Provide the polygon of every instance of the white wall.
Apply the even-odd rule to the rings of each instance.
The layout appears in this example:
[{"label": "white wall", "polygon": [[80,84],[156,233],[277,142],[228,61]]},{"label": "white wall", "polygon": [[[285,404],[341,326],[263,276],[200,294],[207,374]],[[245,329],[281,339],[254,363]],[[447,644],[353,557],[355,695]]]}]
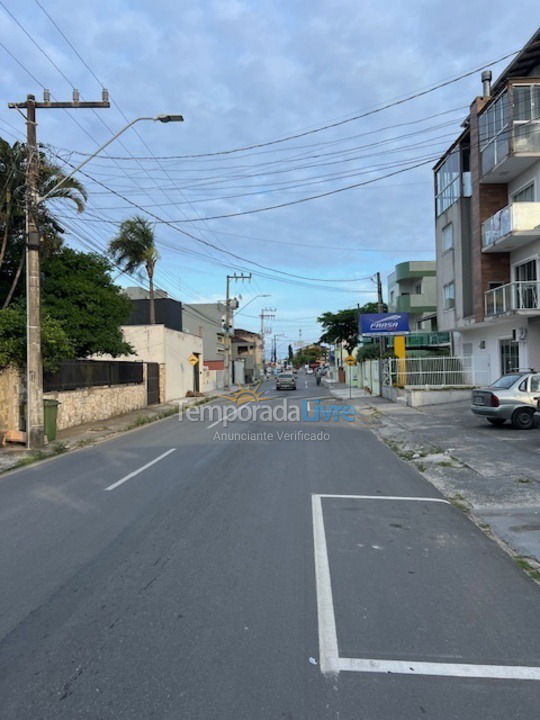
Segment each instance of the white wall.
[{"label": "white wall", "polygon": [[[188,359],[191,354],[200,354],[199,370],[202,374],[203,362],[203,340],[199,336],[181,332],[167,328],[162,325],[146,325],[142,326],[123,326],[122,330],[125,340],[135,348],[135,354],[126,359],[142,360],[146,362],[156,362],[165,367],[164,402],[184,397],[188,391],[194,389],[193,384],[194,370]],[[200,387],[203,391],[203,382],[201,377]]]},{"label": "white wall", "polygon": [[[536,369],[540,368],[540,318],[529,318],[515,315],[513,318],[480,328],[458,332],[454,334],[455,356],[462,356],[467,354],[467,344],[472,344],[472,354],[477,367],[488,369],[491,383],[502,374],[500,356],[500,340],[512,338],[514,329],[519,343],[519,367],[524,369],[531,367]],[[521,327],[527,330],[526,339],[519,341]],[[485,341],[485,349],[480,348],[481,342]]]}]

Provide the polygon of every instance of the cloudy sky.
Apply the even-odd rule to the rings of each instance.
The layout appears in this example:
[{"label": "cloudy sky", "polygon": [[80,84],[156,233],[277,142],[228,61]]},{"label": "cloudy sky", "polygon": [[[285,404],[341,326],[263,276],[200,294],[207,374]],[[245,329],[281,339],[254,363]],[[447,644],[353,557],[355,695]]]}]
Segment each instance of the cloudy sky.
[{"label": "cloudy sky", "polygon": [[[79,163],[130,119],[162,113],[183,113],[184,124],[140,123],[86,167],[82,179],[91,194],[87,211],[79,217],[65,206],[57,206],[70,245],[103,251],[122,219],[139,212],[154,220],[161,257],[158,272],[159,285],[185,303],[223,299],[226,273],[253,272],[253,282],[235,285],[243,304],[260,294],[236,319],[236,325],[256,330],[261,306],[277,308],[271,331],[280,335],[282,350],[302,332],[304,340],[318,340],[317,314],[373,300],[375,287],[369,278],[378,270],[386,277],[396,262],[434,257],[432,164],[459,130],[467,106],[480,91],[480,73],[381,111],[383,105],[401,100],[492,62],[495,77],[510,60],[495,61],[521,48],[540,23],[538,0],[521,0],[519,7],[500,0],[475,2],[340,0],[74,0],[0,0],[0,78],[3,100],[0,106],[0,135],[12,141],[23,136],[24,120],[6,105],[49,87],[54,100],[69,100],[74,85],[85,100],[99,99],[102,84],[109,89],[113,105],[110,110],[39,111],[39,138],[66,168]],[[120,275],[121,284],[134,284]]]}]

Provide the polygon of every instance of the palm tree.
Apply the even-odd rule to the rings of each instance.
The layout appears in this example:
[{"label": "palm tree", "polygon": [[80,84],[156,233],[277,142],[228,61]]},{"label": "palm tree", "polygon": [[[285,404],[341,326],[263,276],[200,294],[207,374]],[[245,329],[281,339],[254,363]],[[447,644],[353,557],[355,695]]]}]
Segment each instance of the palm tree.
[{"label": "palm tree", "polygon": [[109,251],[116,263],[126,272],[131,274],[138,270],[141,266],[145,267],[149,282],[150,308],[149,307],[150,324],[156,324],[155,314],[154,271],[159,255],[155,243],[154,231],[151,222],[140,216],[135,216],[122,222],[117,236],[109,243]]},{"label": "palm tree", "polygon": [[[9,267],[3,270],[0,280],[7,291],[3,305],[4,309],[9,305],[17,288],[25,261],[25,203],[27,154],[25,145],[16,141],[12,146],[0,137],[0,270],[4,264]],[[61,244],[60,234],[64,231],[45,205],[41,204],[38,209],[38,226],[40,231],[42,255],[46,255],[58,248]],[[42,197],[64,179],[65,175],[59,167],[48,160],[44,153],[40,151],[40,158],[37,193]],[[50,194],[49,199],[64,199],[74,204],[78,213],[84,210],[87,194],[83,185],[74,178],[70,178]]]}]

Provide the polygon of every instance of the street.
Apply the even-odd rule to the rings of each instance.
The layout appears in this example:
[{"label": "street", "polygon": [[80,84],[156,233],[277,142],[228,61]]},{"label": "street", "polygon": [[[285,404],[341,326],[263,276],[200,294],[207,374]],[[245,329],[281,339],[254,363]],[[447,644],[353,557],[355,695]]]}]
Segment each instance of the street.
[{"label": "street", "polygon": [[[0,692],[3,720],[115,719],[264,720],[268,719],[411,720],[425,717],[440,720],[508,720],[537,718],[540,699],[540,595],[537,587],[496,544],[486,537],[409,465],[400,460],[372,434],[359,416],[354,422],[233,422],[226,428],[172,417],[102,443],[3,476],[0,480],[0,557],[3,581],[0,590]],[[300,374],[297,391],[277,393],[267,381],[262,404],[316,402],[335,404],[325,388]],[[221,441],[215,432],[274,432],[273,440]],[[299,431],[325,431],[330,439],[314,441],[293,436]],[[281,432],[291,433],[292,439],[275,438]]]}]

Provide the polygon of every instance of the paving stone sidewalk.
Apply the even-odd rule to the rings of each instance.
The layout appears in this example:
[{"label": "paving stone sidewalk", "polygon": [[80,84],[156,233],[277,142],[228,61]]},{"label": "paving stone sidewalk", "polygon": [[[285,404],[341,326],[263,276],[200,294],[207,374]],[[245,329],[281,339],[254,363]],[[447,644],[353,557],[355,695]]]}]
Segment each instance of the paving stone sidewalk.
[{"label": "paving stone sidewalk", "polygon": [[334,384],[327,386],[333,396],[355,406],[366,424],[403,459],[414,464],[447,498],[470,513],[477,524],[516,553],[531,560],[534,568],[540,563],[540,429],[521,431],[508,426],[494,427],[471,413],[468,402],[456,402],[442,405],[412,408],[370,395],[362,390],[353,388],[350,400],[348,386]]}]

